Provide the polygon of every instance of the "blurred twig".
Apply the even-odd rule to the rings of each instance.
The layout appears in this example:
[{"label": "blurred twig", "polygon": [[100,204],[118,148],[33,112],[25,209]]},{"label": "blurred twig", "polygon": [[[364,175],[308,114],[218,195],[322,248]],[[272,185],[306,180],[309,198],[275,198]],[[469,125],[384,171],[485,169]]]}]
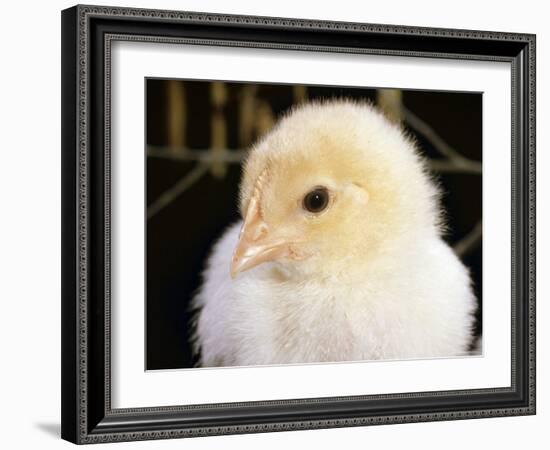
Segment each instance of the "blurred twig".
[{"label": "blurred twig", "polygon": [[177,181],[173,186],[161,194],[147,209],[147,219],[150,219],[173,201],[183,192],[191,186],[203,176],[208,170],[211,165],[203,163],[198,163],[195,167],[182,178]]},{"label": "blurred twig", "polygon": [[271,130],[275,123],[275,117],[271,105],[267,101],[263,100],[258,100],[256,103],[256,108],[255,115],[256,113],[255,128],[258,136],[262,136]]},{"label": "blurred twig", "polygon": [[470,174],[481,175],[482,172],[481,167],[481,163],[476,163],[475,161],[471,161],[472,164],[467,165],[463,164],[457,165],[453,160],[429,159],[429,166],[433,171],[441,173],[465,173]]},{"label": "blurred twig", "polygon": [[[445,159],[430,159],[429,164],[431,169],[440,173],[464,173],[478,175],[482,175],[482,166],[481,162],[471,160],[463,156],[438,135],[432,127],[408,109],[402,106],[403,119],[417,132],[423,135]],[[458,256],[463,257],[479,245],[482,238],[482,225],[480,220],[467,235],[454,244],[453,249]]]},{"label": "blurred twig", "polygon": [[293,98],[294,104],[300,104],[306,101],[308,97],[308,91],[306,86],[302,85],[294,85],[292,88],[293,94]]},{"label": "blurred twig", "polygon": [[169,112],[167,124],[168,138],[170,144],[172,148],[176,148],[185,144],[186,138],[186,132],[185,125],[187,118],[185,90],[185,85],[178,80],[168,80],[166,85],[167,93],[167,107]]},{"label": "blurred twig", "polygon": [[[419,117],[403,106],[403,116],[405,121],[415,130],[427,138],[438,152],[447,158],[444,164],[440,164],[440,167],[447,172],[451,171],[465,173],[482,174],[482,164],[477,161],[471,160],[463,156],[446,142],[436,133],[434,129]],[[433,166],[437,166],[437,160],[432,160]],[[450,170],[453,166],[455,170]]]},{"label": "blurred twig", "polygon": [[244,159],[247,153],[247,150],[234,150],[220,149],[218,152],[214,153],[207,150],[192,150],[184,148],[175,148],[164,146],[153,146],[151,145],[147,147],[147,156],[151,158],[167,159],[183,161],[199,161],[205,163],[209,163],[222,162],[230,164],[235,163],[241,163]]},{"label": "blurred twig", "polygon": [[[394,122],[399,123],[404,121],[413,129],[424,136],[445,159],[430,159],[429,166],[433,171],[441,173],[466,173],[470,174],[481,175],[482,171],[482,165],[480,162],[468,159],[462,155],[437,134],[434,129],[419,117],[404,106],[402,99],[402,91],[397,89],[378,89],[376,93],[378,105],[387,117]],[[461,258],[478,246],[481,241],[482,235],[482,226],[481,221],[475,225],[471,231],[454,245],[454,251]]]},{"label": "blurred twig", "polygon": [[469,233],[460,240],[454,245],[454,250],[457,255],[461,257],[465,256],[467,254],[477,246],[481,240],[482,234],[482,223],[480,220]]},{"label": "blurred twig", "polygon": [[242,147],[247,147],[253,138],[255,119],[255,112],[256,98],[258,90],[258,85],[253,84],[243,86],[239,100],[239,114],[240,118],[239,137],[239,145]]},{"label": "blurred twig", "polygon": [[389,120],[396,123],[400,123],[403,118],[403,112],[402,91],[399,89],[377,89],[376,93],[377,103],[380,108]]},{"label": "blurred twig", "polygon": [[[217,155],[227,147],[227,123],[224,110],[227,102],[227,91],[226,84],[222,82],[212,82],[210,88],[212,110],[211,121],[211,140],[210,138],[211,147],[210,151],[213,155]],[[219,179],[224,178],[227,169],[224,161],[220,158],[216,158],[211,164],[210,169],[213,176]]]}]

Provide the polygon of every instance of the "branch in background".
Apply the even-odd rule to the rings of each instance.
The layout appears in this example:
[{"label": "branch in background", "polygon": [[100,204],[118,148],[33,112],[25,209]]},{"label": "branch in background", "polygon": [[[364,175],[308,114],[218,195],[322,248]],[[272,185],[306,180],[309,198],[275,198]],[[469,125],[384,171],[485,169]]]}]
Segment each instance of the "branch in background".
[{"label": "branch in background", "polygon": [[452,163],[456,172],[465,172],[481,174],[482,170],[482,163],[466,158],[448,144],[437,134],[433,128],[405,107],[403,107],[403,115],[404,119],[410,126],[429,140],[434,147],[439,153],[447,158],[447,163]]},{"label": "branch in background", "polygon": [[292,88],[293,96],[293,100],[295,105],[300,104],[308,100],[308,94],[307,87],[303,85],[294,85]]},{"label": "branch in background", "polygon": [[239,102],[239,145],[244,148],[252,142],[254,129],[255,117],[255,108],[258,85],[254,84],[252,85],[244,85],[241,91]]},{"label": "branch in background", "polygon": [[403,113],[404,107],[402,101],[402,91],[398,89],[377,89],[376,92],[377,103],[379,107],[388,119],[395,123],[401,123],[403,119]]},{"label": "branch in background", "polygon": [[[210,151],[213,155],[217,155],[227,147],[227,122],[225,118],[225,106],[227,102],[227,91],[226,84],[222,82],[211,82],[210,89],[212,110],[211,121],[211,136],[210,143],[211,147]],[[209,167],[214,178],[223,179],[227,170],[225,162],[220,158],[216,158]]]},{"label": "branch in background", "polygon": [[168,80],[166,87],[167,91],[168,123],[168,138],[171,148],[175,149],[185,145],[186,139],[186,132],[185,125],[187,120],[187,116],[185,90],[185,85],[178,80]]},{"label": "branch in background", "polygon": [[210,166],[209,164],[199,163],[189,172],[185,176],[179,180],[170,188],[161,194],[147,209],[147,219],[150,219],[172,202],[182,193],[190,187],[202,177],[208,170]]},{"label": "branch in background", "polygon": [[[191,150],[186,148],[175,148],[168,146],[154,146],[150,145],[147,149],[147,154],[148,158],[165,159],[186,162],[199,162],[211,164],[221,161],[227,164],[238,164],[242,163],[248,154],[248,150],[232,150],[222,149],[215,153],[208,151]],[[466,173],[481,174],[481,168],[475,165],[458,167],[452,162],[446,160],[430,159],[429,166],[433,171],[443,173]]]},{"label": "branch in background", "polygon": [[197,161],[211,164],[217,162],[223,162],[228,164],[241,163],[245,158],[248,152],[245,150],[233,150],[221,149],[216,152],[215,153],[207,150],[192,150],[185,148],[175,148],[163,146],[157,146],[149,145],[147,148],[147,157],[154,158],[182,161]]},{"label": "branch in background", "polygon": [[267,101],[258,99],[256,103],[255,120],[255,129],[258,136],[263,136],[272,129],[275,123],[275,117],[272,109],[270,105]]},{"label": "branch in background", "polygon": [[[464,157],[458,152],[450,146],[425,122],[413,113],[403,107],[404,117],[407,123],[414,129],[428,139],[439,153],[447,158],[442,160],[434,159],[430,159],[429,164],[431,169],[437,172],[444,173],[466,173],[478,175],[482,175],[482,163]],[[454,251],[459,257],[463,257],[474,249],[480,244],[482,236],[482,224],[480,220],[468,234],[458,241],[453,247]]]},{"label": "branch in background", "polygon": [[482,223],[480,220],[469,233],[459,241],[453,247],[455,252],[458,256],[463,257],[479,245],[482,235]]},{"label": "branch in background", "polygon": [[481,175],[482,171],[481,163],[474,161],[463,162],[458,166],[454,161],[450,160],[430,159],[429,162],[429,166],[433,171],[441,173],[464,173],[477,175]]}]

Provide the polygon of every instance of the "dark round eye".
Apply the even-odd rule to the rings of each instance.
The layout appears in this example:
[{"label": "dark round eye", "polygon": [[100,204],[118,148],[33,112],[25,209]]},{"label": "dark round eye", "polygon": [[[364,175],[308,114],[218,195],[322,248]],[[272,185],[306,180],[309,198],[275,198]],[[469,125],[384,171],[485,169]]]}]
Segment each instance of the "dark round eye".
[{"label": "dark round eye", "polygon": [[326,188],[322,187],[318,187],[306,194],[303,200],[303,207],[308,211],[314,213],[318,213],[322,211],[327,207],[329,200],[329,194]]}]

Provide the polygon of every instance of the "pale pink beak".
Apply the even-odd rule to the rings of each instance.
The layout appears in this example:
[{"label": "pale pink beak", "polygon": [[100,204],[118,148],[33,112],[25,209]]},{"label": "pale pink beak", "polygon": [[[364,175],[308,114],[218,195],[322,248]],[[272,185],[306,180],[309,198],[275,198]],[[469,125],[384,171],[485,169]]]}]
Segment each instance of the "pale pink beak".
[{"label": "pale pink beak", "polygon": [[239,273],[245,271],[266,262],[286,257],[294,259],[298,259],[295,251],[291,248],[291,244],[297,242],[281,237],[276,237],[262,218],[259,207],[257,196],[253,196],[250,201],[244,222],[240,232],[239,241],[235,249],[232,259],[230,272],[233,279]]},{"label": "pale pink beak", "polygon": [[251,197],[239,238],[239,241],[235,249],[231,263],[231,277],[235,278],[239,272],[243,272],[265,262],[272,261],[282,258],[297,260],[303,259],[305,255],[299,254],[293,244],[301,243],[301,239],[291,239],[282,235],[285,234],[274,230],[270,230],[266,222],[263,220],[259,204],[259,200],[260,194],[258,189]]}]

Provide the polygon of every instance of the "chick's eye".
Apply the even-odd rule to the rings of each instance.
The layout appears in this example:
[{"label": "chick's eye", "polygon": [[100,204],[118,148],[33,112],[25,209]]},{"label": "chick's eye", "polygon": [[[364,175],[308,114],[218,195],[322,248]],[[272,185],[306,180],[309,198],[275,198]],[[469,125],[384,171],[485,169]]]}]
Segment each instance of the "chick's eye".
[{"label": "chick's eye", "polygon": [[303,200],[303,207],[308,211],[314,213],[318,213],[324,210],[328,206],[329,198],[329,194],[326,188],[320,187],[313,190],[306,194]]}]

